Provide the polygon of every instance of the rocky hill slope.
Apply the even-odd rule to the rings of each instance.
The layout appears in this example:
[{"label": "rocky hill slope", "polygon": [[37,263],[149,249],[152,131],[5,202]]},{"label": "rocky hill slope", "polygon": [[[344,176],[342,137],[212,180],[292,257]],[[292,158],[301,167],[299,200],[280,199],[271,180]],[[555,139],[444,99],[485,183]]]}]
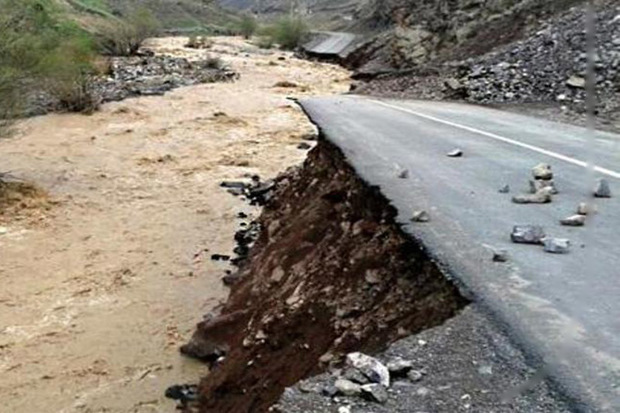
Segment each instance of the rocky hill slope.
[{"label": "rocky hill slope", "polygon": [[[468,2],[478,4],[460,11],[469,10],[466,19],[459,24],[461,13],[449,13],[443,22],[437,19],[421,20],[421,16],[433,16],[430,8],[420,8],[416,18],[407,17],[401,25],[380,35],[368,42],[350,58],[348,64],[357,70],[357,76],[372,80],[359,88],[360,92],[393,96],[438,99],[463,99],[470,102],[488,104],[529,104],[536,104],[555,117],[568,121],[583,120],[585,100],[586,38],[585,30],[586,12],[583,2],[567,0],[557,1],[532,1],[513,1],[513,6],[499,15],[487,6],[494,2]],[[615,1],[599,1],[596,5],[596,49],[595,58],[598,100],[597,110],[603,127],[615,129],[620,125],[619,73],[620,67],[620,8]],[[462,8],[467,0],[459,1]]]}]

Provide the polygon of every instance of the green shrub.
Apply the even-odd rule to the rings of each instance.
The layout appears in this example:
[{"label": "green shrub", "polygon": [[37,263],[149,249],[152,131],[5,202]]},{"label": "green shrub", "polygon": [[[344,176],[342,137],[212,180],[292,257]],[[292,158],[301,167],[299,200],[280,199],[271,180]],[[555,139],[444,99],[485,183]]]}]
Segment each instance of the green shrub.
[{"label": "green shrub", "polygon": [[258,28],[258,23],[255,17],[251,15],[244,15],[239,25],[239,31],[242,36],[246,39],[250,39],[254,35]]},{"label": "green shrub", "polygon": [[95,68],[94,61],[95,57],[90,39],[77,37],[65,41],[43,58],[43,85],[49,94],[58,100],[61,109],[76,112],[91,113],[97,109],[100,102],[96,92],[93,88],[93,78],[95,74]]},{"label": "green shrub", "polygon": [[309,32],[308,27],[304,20],[299,17],[284,17],[275,23],[275,24],[269,31],[272,38],[273,42],[278,44],[283,49],[292,50],[300,46],[307,38]]},{"label": "green shrub", "polygon": [[45,90],[58,99],[65,108],[72,110],[83,110],[84,106],[81,102],[92,100],[87,94],[93,69],[93,46],[90,36],[75,24],[63,19],[51,0],[0,0],[0,86],[0,126],[6,126],[12,117],[19,115],[28,96],[34,90]]},{"label": "green shrub", "polygon": [[152,12],[145,8],[140,8],[128,15],[124,20],[110,21],[102,24],[98,29],[99,46],[103,54],[115,56],[131,56],[136,54],[146,39],[154,36],[159,32],[160,24]]}]

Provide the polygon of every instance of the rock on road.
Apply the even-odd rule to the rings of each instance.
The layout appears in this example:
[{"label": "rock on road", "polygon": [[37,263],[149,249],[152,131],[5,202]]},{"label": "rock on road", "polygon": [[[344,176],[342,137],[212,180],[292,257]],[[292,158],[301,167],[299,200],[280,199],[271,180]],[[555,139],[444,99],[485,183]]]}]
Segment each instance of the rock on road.
[{"label": "rock on road", "polygon": [[[620,135],[598,132],[592,138],[585,129],[476,106],[452,103],[384,100],[349,96],[309,99],[300,102],[314,123],[320,127],[326,139],[338,146],[362,178],[372,185],[377,185],[399,211],[399,220],[455,278],[462,288],[506,326],[509,334],[533,356],[543,360],[549,373],[564,390],[592,411],[618,411],[620,407],[620,213]],[[527,192],[532,167],[541,163],[552,164],[559,192],[551,203],[543,205],[517,205],[510,202],[513,195]],[[513,226],[520,224],[541,225],[549,236],[571,239],[570,254],[556,255],[547,253],[540,246],[512,244],[510,238]],[[585,228],[563,227],[560,220],[575,213],[579,204],[586,201],[598,212],[589,216]],[[595,177],[606,178],[619,196],[607,199],[594,199],[593,192]],[[413,210],[427,210],[431,218],[429,223],[411,223]],[[506,250],[510,259],[505,263],[493,262],[493,250]],[[456,148],[463,149],[464,157],[450,158],[445,155]],[[511,186],[510,195],[497,191],[505,185]],[[595,160],[594,173],[587,168],[588,159]],[[399,178],[399,171],[410,170],[408,179]]]}]

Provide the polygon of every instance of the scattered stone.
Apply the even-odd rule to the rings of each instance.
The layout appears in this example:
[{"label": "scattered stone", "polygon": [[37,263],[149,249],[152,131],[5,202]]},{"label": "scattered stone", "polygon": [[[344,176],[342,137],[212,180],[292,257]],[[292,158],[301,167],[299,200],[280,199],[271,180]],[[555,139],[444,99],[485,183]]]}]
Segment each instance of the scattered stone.
[{"label": "scattered stone", "polygon": [[594,196],[598,198],[611,198],[612,195],[609,183],[606,179],[599,179],[594,190]]},{"label": "scattered stone", "polygon": [[499,193],[503,193],[504,194],[510,193],[510,186],[507,184],[506,184],[498,190]]},{"label": "scattered stone", "polygon": [[409,177],[409,170],[405,169],[402,169],[398,174],[398,178],[401,179],[408,179]]},{"label": "scattered stone", "polygon": [[328,385],[323,388],[321,392],[322,394],[323,395],[327,397],[333,397],[337,395],[338,393],[338,389],[333,385]]},{"label": "scattered stone", "polygon": [[360,385],[348,380],[344,379],[337,379],[334,385],[338,391],[338,393],[344,396],[356,396],[362,393],[362,390]]},{"label": "scattered stone", "polygon": [[580,215],[587,215],[590,213],[590,209],[587,203],[583,202],[578,205],[577,212]]},{"label": "scattered stone", "polygon": [[248,216],[247,214],[243,212],[239,212],[237,215],[237,218],[241,219],[245,219],[249,217]]},{"label": "scattered stone", "polygon": [[492,366],[488,365],[483,365],[478,368],[478,373],[481,375],[485,376],[489,376],[493,374],[493,371]]},{"label": "scattered stone", "polygon": [[379,271],[375,269],[376,270],[367,270],[365,273],[365,280],[368,284],[372,285],[376,285],[381,283],[381,278],[379,274]]},{"label": "scattered stone", "polygon": [[428,213],[427,212],[423,210],[418,210],[420,211],[414,211],[413,215],[411,219],[412,222],[425,223],[429,222],[430,221],[430,217]]},{"label": "scattered stone", "polygon": [[461,149],[454,149],[454,150],[448,153],[447,156],[453,158],[462,157],[464,153],[463,152]]},{"label": "scattered stone", "polygon": [[431,392],[431,390],[425,387],[420,387],[420,388],[416,390],[416,394],[422,397],[428,396]]},{"label": "scattered stone", "polygon": [[506,250],[500,249],[502,250],[493,250],[493,261],[503,263],[508,261],[509,255],[508,257],[508,253]]},{"label": "scattered stone", "polygon": [[578,76],[573,75],[566,82],[567,86],[574,88],[583,89],[585,88],[586,82],[585,78]]},{"label": "scattered stone", "polygon": [[533,195],[537,193],[543,189],[550,188],[551,194],[555,195],[559,193],[555,184],[551,178],[550,180],[530,180],[529,183],[530,187],[530,191]]},{"label": "scattered stone", "polygon": [[369,383],[369,379],[363,374],[358,370],[354,368],[348,368],[350,369],[346,369],[342,375],[342,377],[350,381],[361,385]]},{"label": "scattered stone", "polygon": [[414,382],[418,382],[421,381],[423,377],[423,373],[417,370],[411,370],[407,373],[407,377],[410,381]]},{"label": "scattered stone", "polygon": [[388,395],[386,387],[380,384],[369,384],[361,386],[362,393],[366,399],[383,404],[388,401]]},{"label": "scattered stone", "polygon": [[532,172],[534,179],[539,180],[549,180],[553,179],[553,174],[551,166],[547,164],[543,163],[542,163],[532,168]]},{"label": "scattered stone", "polygon": [[386,365],[392,377],[404,377],[413,367],[413,362],[399,358],[391,361]]},{"label": "scattered stone", "polygon": [[533,225],[517,225],[516,227],[515,225],[511,234],[511,238],[512,242],[516,243],[529,244],[541,244],[546,235],[545,234],[544,230],[541,226]]},{"label": "scattered stone", "polygon": [[297,149],[304,150],[308,150],[312,148],[313,147],[309,144],[305,142],[301,142],[297,147]]},{"label": "scattered stone", "polygon": [[516,195],[512,197],[512,202],[518,204],[543,204],[552,202],[552,189],[548,187],[540,190],[534,194],[526,194]]},{"label": "scattered stone", "polygon": [[446,87],[453,91],[455,91],[459,90],[463,88],[463,84],[457,79],[453,78],[448,78],[444,83]]},{"label": "scattered stone", "polygon": [[338,413],[351,413],[351,408],[348,406],[340,406],[338,409]]},{"label": "scattered stone", "polygon": [[387,388],[390,384],[390,377],[388,368],[378,360],[367,355],[358,352],[347,354],[346,361],[349,366],[356,368],[366,376],[371,382],[381,384]]},{"label": "scattered stone", "polygon": [[561,225],[567,226],[578,227],[584,226],[586,221],[586,216],[584,215],[578,214],[565,218],[560,221]]},{"label": "scattered stone", "polygon": [[549,253],[560,254],[565,254],[569,252],[570,245],[570,241],[567,239],[548,237],[543,239],[544,250]]}]

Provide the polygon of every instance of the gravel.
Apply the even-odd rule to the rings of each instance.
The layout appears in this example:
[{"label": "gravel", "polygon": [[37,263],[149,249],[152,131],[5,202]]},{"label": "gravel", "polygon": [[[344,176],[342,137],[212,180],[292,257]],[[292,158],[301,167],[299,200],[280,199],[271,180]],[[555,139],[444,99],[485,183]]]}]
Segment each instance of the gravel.
[{"label": "gravel", "polygon": [[305,392],[300,389],[319,389],[333,383],[337,376],[335,372],[328,372],[305,381],[286,390],[278,404],[271,409],[275,412],[298,413],[318,413],[348,411],[359,413],[415,413],[424,412],[447,413],[459,412],[530,413],[563,413],[572,411],[561,396],[553,390],[545,380],[537,382],[529,391],[520,393],[515,390],[522,387],[531,378],[540,376],[539,372],[527,363],[524,354],[516,347],[510,341],[493,322],[474,306],[470,306],[459,315],[440,326],[398,341],[376,357],[389,365],[390,360],[399,359],[411,361],[416,369],[409,372],[409,377],[415,372],[415,377],[396,379],[386,391],[387,399],[382,403],[360,397],[324,396],[320,390]]}]

